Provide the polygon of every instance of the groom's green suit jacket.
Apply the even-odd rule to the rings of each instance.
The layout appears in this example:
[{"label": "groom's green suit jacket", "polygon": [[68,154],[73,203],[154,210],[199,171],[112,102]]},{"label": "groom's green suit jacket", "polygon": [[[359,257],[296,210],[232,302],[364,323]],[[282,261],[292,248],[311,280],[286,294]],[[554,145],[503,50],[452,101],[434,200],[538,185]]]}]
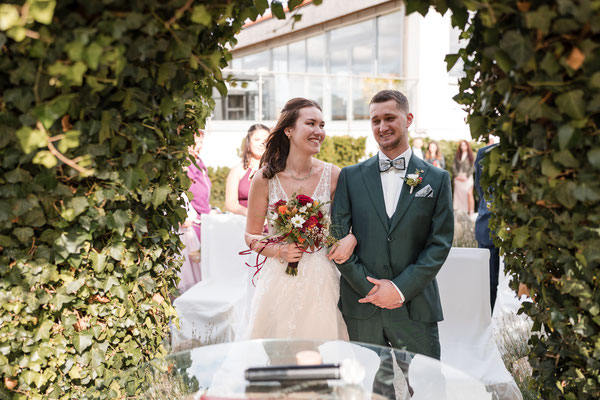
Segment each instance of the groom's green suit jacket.
[{"label": "groom's green suit jacket", "polygon": [[[405,306],[392,310],[382,309],[382,318],[392,321],[411,320],[427,322],[441,321],[443,316],[437,283],[435,277],[447,257],[453,240],[454,224],[451,187],[448,172],[433,166],[412,155],[406,173],[411,174],[420,169],[423,181],[410,192],[410,186],[404,181],[400,197],[394,215],[389,219],[386,213],[377,155],[361,163],[343,168],[340,174],[332,208],[332,231],[336,236],[343,237],[351,230],[358,242],[353,254],[345,263],[337,265],[342,275],[341,286],[340,308],[344,316],[359,319],[367,319],[377,311],[378,307],[370,303],[359,303],[358,299],[364,298],[373,286],[365,277],[392,280],[405,296]],[[429,192],[427,185],[433,190],[431,197],[416,197],[419,191]]]}]

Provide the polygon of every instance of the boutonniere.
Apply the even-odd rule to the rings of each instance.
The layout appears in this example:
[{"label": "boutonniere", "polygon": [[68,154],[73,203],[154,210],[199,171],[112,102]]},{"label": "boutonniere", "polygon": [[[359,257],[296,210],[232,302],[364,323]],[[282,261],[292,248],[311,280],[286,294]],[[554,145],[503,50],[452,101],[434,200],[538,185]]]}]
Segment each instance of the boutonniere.
[{"label": "boutonniere", "polygon": [[425,171],[416,169],[414,174],[407,174],[405,178],[404,178],[406,182],[410,187],[410,194],[412,194],[414,187],[418,186],[422,182],[423,178],[419,175]]}]

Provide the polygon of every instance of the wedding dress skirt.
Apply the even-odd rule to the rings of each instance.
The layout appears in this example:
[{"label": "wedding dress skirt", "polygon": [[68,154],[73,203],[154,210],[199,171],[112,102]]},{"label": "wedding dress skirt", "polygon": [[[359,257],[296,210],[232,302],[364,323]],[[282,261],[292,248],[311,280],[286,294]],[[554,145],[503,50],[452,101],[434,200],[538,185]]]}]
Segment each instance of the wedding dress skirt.
[{"label": "wedding dress skirt", "polygon": [[327,251],[322,249],[313,254],[303,254],[298,266],[298,276],[286,275],[287,264],[275,259],[268,259],[255,280],[257,286],[255,291],[251,308],[252,312],[246,338],[250,339],[263,338],[323,339],[328,340],[340,339],[348,340],[347,328],[337,305],[339,298],[339,273],[333,263],[326,258]]}]

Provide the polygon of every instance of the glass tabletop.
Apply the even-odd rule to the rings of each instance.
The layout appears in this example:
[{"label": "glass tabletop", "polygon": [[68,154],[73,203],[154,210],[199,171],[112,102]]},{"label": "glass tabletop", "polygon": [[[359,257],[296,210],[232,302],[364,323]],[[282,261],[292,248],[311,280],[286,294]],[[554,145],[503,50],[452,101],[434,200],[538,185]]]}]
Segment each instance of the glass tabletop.
[{"label": "glass tabletop", "polygon": [[[484,384],[453,368],[431,358],[401,350],[354,342],[270,339],[244,341],[210,345],[170,355],[163,359],[157,359],[129,372],[144,380],[145,398],[152,400],[181,399],[222,400],[229,399],[372,399],[376,400],[385,399],[493,399]],[[335,372],[334,376],[317,376],[310,379],[304,377],[296,378],[297,371],[321,374],[322,371]],[[299,368],[294,366],[316,363],[326,366],[322,369],[305,366]],[[256,370],[260,367],[270,367],[265,370]],[[265,371],[269,374],[276,373],[264,378]]]}]

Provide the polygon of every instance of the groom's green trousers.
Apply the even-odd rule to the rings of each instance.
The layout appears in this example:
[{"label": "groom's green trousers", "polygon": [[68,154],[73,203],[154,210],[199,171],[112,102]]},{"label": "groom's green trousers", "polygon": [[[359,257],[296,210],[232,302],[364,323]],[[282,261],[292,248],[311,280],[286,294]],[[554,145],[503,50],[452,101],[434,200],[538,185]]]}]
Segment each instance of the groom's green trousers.
[{"label": "groom's green trousers", "polygon": [[369,319],[356,319],[346,316],[344,318],[347,325],[350,340],[355,341],[383,346],[391,346],[395,348],[402,349],[412,352],[416,352],[440,360],[440,346],[437,322],[427,322],[408,320],[404,324],[402,320],[388,321],[384,321],[381,316],[382,310],[378,309]]}]

